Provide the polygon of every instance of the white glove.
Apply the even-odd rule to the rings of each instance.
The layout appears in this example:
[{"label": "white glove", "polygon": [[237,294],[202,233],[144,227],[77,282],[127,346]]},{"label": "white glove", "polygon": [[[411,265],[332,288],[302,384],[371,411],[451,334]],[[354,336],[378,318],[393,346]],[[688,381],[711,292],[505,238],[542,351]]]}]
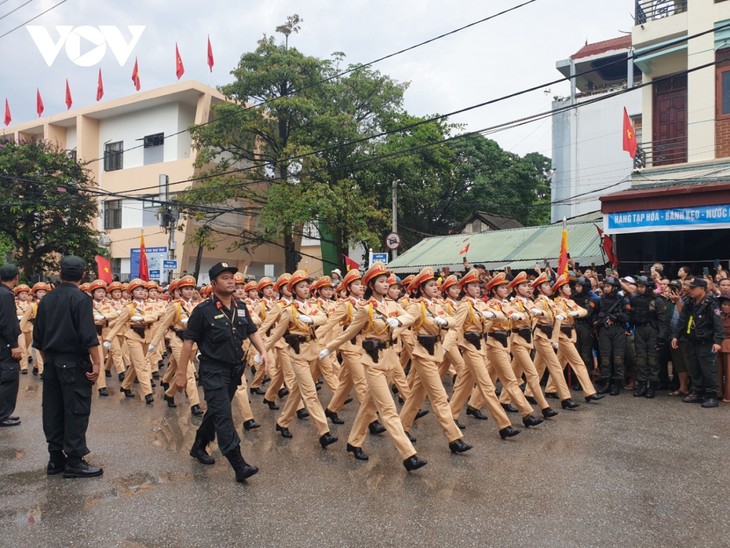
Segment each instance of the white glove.
[{"label": "white glove", "polygon": [[97,321],[102,321],[106,318],[104,316],[99,314],[95,314],[94,316],[94,320]]},{"label": "white glove", "polygon": [[580,314],[580,312],[578,311],[571,311],[569,314],[570,317],[578,317]]},{"label": "white glove", "polygon": [[484,317],[488,319],[492,319],[496,317],[496,314],[490,311],[485,311],[482,313]]},{"label": "white glove", "polygon": [[512,313],[509,317],[513,320],[522,320],[523,318],[522,314],[516,313]]},{"label": "white glove", "polygon": [[106,349],[110,349],[112,345],[113,344],[109,341],[103,341],[103,347]]},{"label": "white glove", "polygon": [[182,324],[187,325],[189,318],[185,317],[187,318],[182,318],[181,321]]},{"label": "white glove", "polygon": [[617,293],[617,294],[619,297],[623,297],[625,296],[625,292],[623,290],[619,290]]},{"label": "white glove", "polygon": [[330,354],[330,351],[326,348],[325,348],[321,350],[319,354],[319,359],[322,360],[326,359]]},{"label": "white glove", "polygon": [[200,361],[201,353],[199,352],[197,352],[195,356],[195,357],[198,362]]},{"label": "white glove", "polygon": [[148,352],[154,352],[155,348],[156,350],[156,345],[152,343],[151,342],[148,346]]},{"label": "white glove", "polygon": [[563,321],[567,318],[564,315],[560,314],[559,314],[555,316],[555,319],[562,322]]},{"label": "white glove", "polygon": [[262,363],[262,358],[260,354],[258,353],[253,357],[254,361],[257,365]]},{"label": "white glove", "polygon": [[554,350],[558,350],[559,346],[559,344],[557,343],[552,343],[552,346]]},{"label": "white glove", "polygon": [[22,320],[22,314],[21,316],[17,316],[17,320],[20,321]]},{"label": "white glove", "polygon": [[531,313],[536,316],[540,316],[544,315],[544,312],[541,310],[537,308],[533,308],[532,310],[531,308]]},{"label": "white glove", "polygon": [[302,314],[297,315],[297,319],[301,322],[305,324],[311,324],[313,323],[313,319],[309,316]]},{"label": "white glove", "polygon": [[135,315],[131,317],[130,320],[134,322],[139,322],[144,321],[144,317],[143,316]]},{"label": "white glove", "polygon": [[436,317],[434,320],[434,323],[439,326],[444,326],[448,324],[448,321],[444,318],[440,317]]},{"label": "white glove", "polygon": [[394,329],[399,327],[402,325],[400,321],[396,318],[389,318],[385,321],[390,327]]}]

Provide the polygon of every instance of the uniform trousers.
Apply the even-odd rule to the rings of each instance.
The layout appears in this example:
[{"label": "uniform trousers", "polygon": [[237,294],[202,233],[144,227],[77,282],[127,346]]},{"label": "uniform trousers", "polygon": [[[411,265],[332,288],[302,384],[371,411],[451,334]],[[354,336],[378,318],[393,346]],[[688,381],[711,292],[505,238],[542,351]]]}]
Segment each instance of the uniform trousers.
[{"label": "uniform trousers", "polygon": [[319,436],[329,432],[329,428],[325,414],[317,395],[316,386],[311,374],[312,360],[306,360],[300,356],[311,351],[306,346],[317,343],[312,341],[300,343],[300,354],[296,354],[292,349],[290,353],[290,365],[296,379],[291,388],[284,407],[277,420],[277,425],[287,429],[296,415],[296,410],[303,403],[311,417]]},{"label": "uniform trousers", "polygon": [[486,351],[483,346],[478,350],[469,342],[463,348],[463,355],[464,367],[457,377],[450,403],[452,415],[454,419],[458,418],[474,387],[486,405],[488,410],[498,425],[499,429],[505,428],[511,425],[509,420],[496,395],[494,385],[489,375],[486,364]]},{"label": "uniform trousers", "polygon": [[636,356],[635,357],[637,369],[637,382],[647,382],[658,383],[659,379],[658,353],[657,349],[658,339],[658,330],[650,324],[638,325],[635,327],[634,340]]},{"label": "uniform trousers", "polygon": [[430,359],[414,354],[412,356],[412,371],[415,370],[415,375],[409,396],[401,410],[400,417],[405,430],[409,432],[412,427],[415,417],[424,401],[427,395],[432,409],[447,440],[450,443],[464,436],[456,425],[448,403],[448,398],[439,373],[440,360],[436,357],[441,355],[441,344],[436,344],[434,350],[434,356]]},{"label": "uniform trousers", "polygon": [[[180,365],[180,358],[183,346],[183,342],[176,334],[170,340],[170,359],[168,364],[168,368],[162,380],[170,385],[166,391],[164,396],[173,397],[177,391],[174,381],[175,376]],[[185,390],[189,401],[190,406],[199,405],[200,401],[195,374],[195,367],[191,359],[187,365]]]},{"label": "uniform trousers", "polygon": [[624,379],[625,359],[627,340],[624,328],[616,323],[609,326],[601,326],[598,335],[598,343],[600,355],[600,359],[599,366],[601,379],[605,382],[611,380],[623,383]]},{"label": "uniform trousers", "polygon": [[327,407],[331,411],[336,413],[341,410],[349,394],[354,387],[355,391],[355,396],[361,406],[367,395],[368,387],[362,361],[362,353],[348,350],[341,350],[342,364],[340,368],[339,383],[331,398]]},{"label": "uniform trousers", "polygon": [[693,391],[700,395],[716,396],[719,389],[717,378],[717,367],[716,354],[712,353],[712,340],[705,342],[693,340],[689,340],[687,346],[687,363],[689,375],[692,380]]},{"label": "uniform trousers", "polygon": [[7,420],[13,413],[16,407],[19,384],[20,366],[19,362],[11,358],[9,354],[9,350],[3,349],[4,352],[7,352],[8,356],[0,360],[0,421]]},{"label": "uniform trousers", "polygon": [[48,364],[44,375],[42,397],[42,409],[43,427],[49,452],[65,451],[66,456],[80,458],[89,453],[86,441],[86,433],[90,416],[92,383],[86,378],[85,372],[91,372],[91,365],[88,359],[82,360],[77,356],[70,356],[46,353]]},{"label": "uniform trousers", "polygon": [[[106,381],[106,377],[104,371],[100,371],[97,381],[93,384],[95,389],[101,389],[107,387]],[[102,357],[101,359],[101,363],[105,363],[108,351],[103,346],[103,340],[101,336],[98,336],[99,345],[99,349]]]},{"label": "uniform trousers", "polygon": [[124,340],[124,336],[116,336],[111,342],[111,347],[109,350],[109,354],[107,357],[106,367],[105,368],[107,371],[111,369],[113,363],[115,370],[117,374],[124,372],[126,368],[123,359],[122,344]]},{"label": "uniform trousers", "polygon": [[[269,359],[269,375],[271,379],[264,398],[270,401],[277,401],[279,389],[285,386],[291,391],[293,384],[295,384],[295,375],[292,368],[288,350],[289,346],[286,345],[282,347],[276,345],[272,350],[274,359]],[[298,407],[301,408],[301,403]]]},{"label": "uniform trousers", "polygon": [[[590,396],[596,393],[586,366],[583,362],[574,343],[569,339],[561,337],[559,340],[558,359],[564,369],[566,365],[569,365],[576,376],[582,389],[584,396]],[[545,391],[555,391],[551,376],[550,380]]]},{"label": "uniform trousers", "polygon": [[200,363],[200,376],[207,408],[200,426],[196,434],[196,440],[206,445],[212,442],[217,436],[219,448],[222,454],[226,455],[240,445],[240,439],[236,431],[233,421],[231,403],[242,376],[244,368],[243,364],[231,366],[222,364]]},{"label": "uniform trousers", "polygon": [[378,362],[374,363],[369,355],[363,354],[363,363],[368,390],[366,396],[359,409],[347,442],[356,447],[361,447],[368,433],[368,426],[371,421],[371,417],[378,413],[382,423],[400,455],[404,460],[416,454],[414,447],[407,437],[396,408],[389,386],[393,381],[393,373],[396,368],[400,368],[398,354],[392,346],[378,351]]},{"label": "uniform trousers", "polygon": [[527,401],[524,394],[520,389],[512,368],[510,358],[510,353],[508,348],[497,342],[497,343],[487,343],[487,354],[488,360],[493,372],[489,372],[493,382],[498,377],[502,384],[503,390],[508,392],[511,401],[517,408],[521,416],[525,417],[533,413],[533,409]]},{"label": "uniform trousers", "polygon": [[[536,351],[535,366],[537,372],[538,378],[542,378],[547,367],[550,375],[550,379],[556,388],[560,400],[563,401],[571,398],[571,394],[569,390],[563,374],[563,370],[557,357],[551,341],[545,338],[535,337],[533,343]],[[525,394],[533,395],[529,387]]]},{"label": "uniform trousers", "polygon": [[331,354],[324,360],[317,360],[313,363],[312,372],[312,376],[315,381],[322,377],[329,388],[334,392],[339,385],[338,372],[338,366],[335,355]]},{"label": "uniform trousers", "polygon": [[26,371],[28,368],[28,360],[29,354],[28,349],[26,346],[25,335],[21,333],[18,338],[18,346],[21,352],[21,357],[19,365],[21,371]]},{"label": "uniform trousers", "polygon": [[[530,349],[520,344],[510,344],[512,359],[511,364],[516,378],[520,380],[524,374],[527,386],[525,393],[530,393],[535,399],[540,409],[546,409],[549,405],[543,393],[540,383],[541,378],[530,355]],[[503,391],[500,398],[501,403],[509,403],[509,391]],[[517,334],[510,335],[513,340],[521,335]]]},{"label": "uniform trousers", "polygon": [[149,363],[145,356],[147,351],[148,343],[142,343],[135,340],[127,339],[127,345],[129,349],[131,365],[129,370],[126,375],[122,384],[122,389],[131,389],[135,379],[138,379],[140,388],[144,396],[152,393]]}]

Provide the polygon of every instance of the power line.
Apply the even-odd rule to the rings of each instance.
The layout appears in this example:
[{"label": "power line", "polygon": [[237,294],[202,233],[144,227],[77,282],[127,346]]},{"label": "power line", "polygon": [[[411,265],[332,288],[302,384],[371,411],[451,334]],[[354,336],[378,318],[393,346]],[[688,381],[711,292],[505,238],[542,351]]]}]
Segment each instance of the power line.
[{"label": "power line", "polygon": [[25,6],[32,2],[34,0],[27,0],[26,2],[17,7],[12,10],[1,16],[0,15],[0,20],[4,19],[20,9]]},{"label": "power line", "polygon": [[56,8],[63,4],[69,0],[61,0],[61,1],[28,20],[23,23],[0,35],[0,39],[1,39],[15,31],[25,26],[29,23],[35,20]]}]

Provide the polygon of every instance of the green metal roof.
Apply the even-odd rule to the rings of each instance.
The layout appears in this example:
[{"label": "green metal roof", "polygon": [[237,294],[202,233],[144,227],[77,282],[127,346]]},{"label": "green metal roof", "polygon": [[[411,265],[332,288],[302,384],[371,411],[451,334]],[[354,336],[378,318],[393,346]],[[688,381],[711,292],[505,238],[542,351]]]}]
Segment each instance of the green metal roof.
[{"label": "green metal roof", "polygon": [[[546,259],[553,267],[557,265],[560,248],[562,228],[561,224],[492,231],[469,234],[458,234],[426,238],[389,263],[388,268],[398,273],[415,273],[425,266],[440,267],[448,266],[453,271],[462,270],[462,262],[465,256],[471,264],[484,264],[487,269],[501,269],[507,266],[517,270],[533,268],[537,262],[541,267]],[[595,223],[591,222],[567,224],[569,253],[574,260],[584,266],[592,263],[603,264],[599,235]],[[465,255],[458,254],[468,243],[470,247]]]}]

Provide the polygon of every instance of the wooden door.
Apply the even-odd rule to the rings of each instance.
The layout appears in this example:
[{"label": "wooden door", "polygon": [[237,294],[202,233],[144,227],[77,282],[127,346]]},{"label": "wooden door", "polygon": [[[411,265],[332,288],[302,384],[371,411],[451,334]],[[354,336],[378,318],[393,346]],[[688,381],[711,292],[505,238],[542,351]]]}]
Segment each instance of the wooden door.
[{"label": "wooden door", "polygon": [[687,75],[679,75],[656,82],[654,86],[654,110],[652,159],[652,165],[656,166],[674,164],[687,162]]}]

